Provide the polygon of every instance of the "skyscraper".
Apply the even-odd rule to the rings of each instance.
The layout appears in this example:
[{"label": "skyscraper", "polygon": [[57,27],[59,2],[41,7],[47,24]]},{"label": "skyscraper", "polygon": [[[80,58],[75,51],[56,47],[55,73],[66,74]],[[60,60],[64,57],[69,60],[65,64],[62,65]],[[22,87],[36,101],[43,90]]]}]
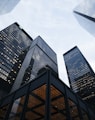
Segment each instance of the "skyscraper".
[{"label": "skyscraper", "polygon": [[45,69],[45,67],[50,67],[52,68],[54,72],[58,73],[57,58],[56,54],[48,45],[39,35],[38,37],[34,39],[29,49],[25,58],[23,62],[22,67],[21,67],[16,79],[12,89],[12,92],[17,89],[22,85],[32,80],[39,75],[39,73]]},{"label": "skyscraper", "polygon": [[7,96],[2,99],[0,99],[0,120],[95,120],[95,112],[81,99],[80,99],[78,95],[77,95],[69,88],[56,76],[52,70],[53,69],[49,69],[45,71],[32,81],[31,81],[15,91],[16,92],[11,93]]},{"label": "skyscraper", "polygon": [[[15,58],[16,63],[14,63],[11,71],[8,75],[6,81],[10,86],[11,83],[11,92],[7,95],[2,98],[0,98],[0,120],[59,120],[94,120],[95,118],[93,110],[81,99],[68,87],[59,79],[58,74],[57,59],[56,54],[40,36],[39,36],[34,40],[32,42],[32,38],[27,35],[22,29],[20,29],[15,33],[13,29],[6,34],[11,36],[8,38],[9,42],[6,37],[4,42],[7,41],[8,42],[5,47],[9,48],[10,42],[14,46],[15,50],[11,47],[11,53],[14,52],[13,55],[15,54],[18,55],[17,59]],[[16,40],[24,42],[24,40],[28,40],[29,38],[29,43],[28,45],[26,41],[25,43],[22,52],[18,54],[17,51],[20,52],[20,48],[24,45],[19,43],[17,44]],[[23,33],[24,35],[21,37],[16,37],[15,35],[15,38],[11,40],[12,33],[16,34],[17,36]],[[6,55],[4,52],[5,49],[2,49],[3,54]],[[9,58],[7,59],[12,61],[14,60],[10,58]],[[20,27],[16,24],[16,27],[18,28]],[[15,24],[14,24],[10,26],[13,27]],[[2,91],[6,89],[4,88],[3,87]],[[10,57],[10,55],[8,50],[8,54]],[[3,65],[1,68],[3,69]],[[2,79],[1,80],[3,81],[3,77]],[[4,38],[4,36],[1,37]],[[2,85],[5,86],[5,84]],[[15,79],[10,79],[13,78]]]},{"label": "skyscraper", "polygon": [[84,28],[90,33],[94,36],[95,36],[95,11],[94,13],[95,9],[95,6],[94,8],[95,4],[95,1],[93,0],[83,0],[82,3],[81,3],[77,6],[76,7],[74,10],[75,16],[77,19],[80,25]]},{"label": "skyscraper", "polygon": [[70,50],[64,54],[64,59],[65,63],[68,76],[68,77],[70,84],[71,89],[81,97],[82,97],[82,99],[91,103],[94,104],[94,102],[93,102],[95,98],[95,75],[92,69],[87,61],[80,51],[76,45],[75,47]]},{"label": "skyscraper", "polygon": [[28,48],[32,42],[32,38],[22,29],[20,27],[17,23],[15,23],[13,24],[1,31],[0,32],[0,94],[1,96],[9,92],[10,91],[13,84],[16,78],[22,64],[27,52]]},{"label": "skyscraper", "polygon": [[12,92],[16,90],[27,82],[31,81],[32,80],[40,74],[45,68],[50,67],[54,72],[58,73],[57,60],[56,54],[47,44],[39,35],[34,41],[17,23],[14,23],[0,32],[0,95],[1,97],[5,95],[10,92]]}]

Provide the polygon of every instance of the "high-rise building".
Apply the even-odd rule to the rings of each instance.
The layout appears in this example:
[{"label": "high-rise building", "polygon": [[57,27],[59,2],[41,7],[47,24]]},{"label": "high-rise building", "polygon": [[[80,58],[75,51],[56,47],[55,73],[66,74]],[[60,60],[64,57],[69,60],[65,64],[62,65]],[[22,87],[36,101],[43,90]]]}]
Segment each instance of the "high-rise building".
[{"label": "high-rise building", "polygon": [[57,73],[58,74],[57,58],[56,54],[47,44],[39,35],[38,37],[34,39],[29,49],[25,58],[18,74],[12,89],[11,92],[12,92],[17,89],[22,85],[32,80],[40,74],[45,68],[49,67],[53,69],[53,71]]},{"label": "high-rise building", "polygon": [[34,41],[17,23],[14,23],[0,32],[0,95],[1,97],[10,92],[12,92],[17,89],[22,85],[23,85],[27,82],[31,81],[32,80],[40,74],[45,68],[49,67],[53,69],[56,73],[58,73],[57,60],[56,54],[47,44],[39,35]]},{"label": "high-rise building", "polygon": [[88,102],[92,103],[92,105],[94,105],[95,93],[95,75],[92,69],[87,61],[80,51],[76,45],[75,47],[70,50],[64,54],[64,59],[65,63],[68,76],[68,77],[70,84],[71,89],[81,97],[82,97],[82,99]]},{"label": "high-rise building", "polygon": [[78,21],[80,25],[84,28],[90,33],[94,36],[95,36],[95,15],[94,12],[95,14],[94,10],[95,12],[95,6],[94,8],[95,4],[95,1],[93,0],[83,0],[82,3],[81,3],[77,6],[76,7],[74,10],[74,13],[76,14],[74,14]]},{"label": "high-rise building", "polygon": [[20,28],[20,26],[16,23],[13,24],[1,31],[0,32],[0,96],[1,96],[7,93],[11,90],[13,84],[22,65],[23,61],[25,57],[29,47],[33,40],[32,39],[24,30]]},{"label": "high-rise building", "polygon": [[36,78],[23,86],[14,92],[9,94],[9,95],[0,100],[0,120],[95,120],[95,115],[93,110],[81,99],[69,88],[62,82],[52,70],[48,70],[44,71]]},{"label": "high-rise building", "polygon": [[[6,81],[7,85],[6,86],[10,85],[11,84],[10,90],[11,92],[7,95],[2,98],[0,98],[0,120],[59,120],[94,120],[95,118],[93,111],[86,103],[59,79],[58,74],[57,59],[56,54],[40,36],[38,36],[33,42],[32,39],[27,34],[23,33],[22,29],[19,29],[19,31],[15,33],[13,29],[7,33],[11,37],[7,37],[11,39],[4,38],[7,42],[6,46],[3,47],[7,48],[2,50],[2,55],[6,55],[5,53],[10,56],[9,51],[11,49],[10,53],[15,52],[11,55],[16,55],[19,57],[15,57],[15,61],[16,61],[11,68],[9,74],[8,73],[6,80],[2,77],[1,81]],[[18,36],[17,34],[18,34],[24,37],[17,37],[15,35],[15,38],[11,40],[12,33],[14,33]],[[3,67],[7,61],[7,57],[6,60],[3,65],[2,65],[0,70],[4,68]],[[18,29],[19,27],[17,24],[13,24],[11,27],[16,26]],[[8,60],[14,61],[14,56],[11,60],[11,56]],[[9,48],[9,44],[11,46],[9,50],[6,49]],[[0,83],[3,87],[5,84]],[[4,37],[2,34],[2,39],[3,41]],[[27,41],[24,45],[24,40]],[[4,50],[6,50],[7,50],[7,52],[4,53]],[[5,86],[2,90],[2,91],[5,90]],[[16,40],[22,42],[16,42]],[[3,74],[1,70],[0,72]],[[7,65],[8,67],[8,62]],[[4,69],[5,70],[8,68]]]}]

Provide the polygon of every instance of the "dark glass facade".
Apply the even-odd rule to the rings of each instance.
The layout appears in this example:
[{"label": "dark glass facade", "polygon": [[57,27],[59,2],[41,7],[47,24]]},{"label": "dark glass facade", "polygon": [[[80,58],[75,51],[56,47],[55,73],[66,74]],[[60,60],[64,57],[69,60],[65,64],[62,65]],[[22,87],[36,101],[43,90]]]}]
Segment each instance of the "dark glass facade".
[{"label": "dark glass facade", "polygon": [[23,84],[32,80],[40,74],[40,72],[42,72],[45,68],[49,67],[52,68],[58,75],[58,71],[57,60],[56,54],[47,44],[39,35],[36,39],[34,39],[28,51],[23,63],[21,68],[16,79],[12,89],[11,92],[12,92],[20,87],[20,85],[24,85]]},{"label": "dark glass facade", "polygon": [[0,100],[0,120],[42,120],[84,120],[95,120],[95,116],[93,112],[84,101],[81,100],[76,94],[72,92],[72,90],[65,85],[56,75],[52,70],[47,70],[45,71],[33,80],[31,81],[27,84],[23,86],[11,94]]},{"label": "dark glass facade", "polygon": [[[4,45],[4,50],[2,47],[2,51],[0,54],[8,57],[8,60],[7,57],[3,63],[0,67],[0,75],[7,75],[4,73],[2,73],[3,68],[5,65],[5,72],[8,67],[8,62],[10,63],[11,67],[8,74],[6,79],[3,79],[5,78],[0,79],[1,85],[0,83],[2,89],[0,90],[1,94],[0,103],[0,120],[59,120],[95,120],[95,117],[92,109],[80,98],[58,78],[58,70],[56,53],[51,49],[43,39],[39,36],[36,39],[32,41],[32,38],[28,36],[26,32],[21,29],[20,28],[17,23],[16,23],[1,31],[2,38],[0,42]],[[2,93],[7,90],[10,90],[8,95],[2,97]],[[4,35],[2,35],[6,33],[7,37],[3,40],[4,39]],[[4,59],[2,55],[0,59]],[[10,60],[15,63],[14,64],[10,62]],[[89,70],[89,66],[87,70],[88,72]],[[7,32],[2,32],[5,31]],[[73,75],[72,78],[74,77]]]},{"label": "dark glass facade", "polygon": [[10,91],[13,84],[21,67],[22,64],[27,52],[29,47],[32,42],[32,38],[29,37],[25,31],[21,29],[19,25],[16,23],[13,24],[1,31],[0,32],[0,94],[1,96],[9,92]]},{"label": "dark glass facade", "polygon": [[39,70],[43,69],[43,68],[48,66],[52,68],[56,73],[58,73],[57,58],[56,54],[45,42],[39,35],[34,41],[30,48],[31,53],[33,50],[32,58],[34,61],[33,67],[31,72],[31,76],[30,80],[31,80],[37,76],[39,71]]},{"label": "dark glass facade", "polygon": [[64,54],[64,59],[65,63],[68,76],[70,84],[70,86],[74,92],[78,94],[78,95],[82,97],[82,99],[91,103],[92,103],[93,106],[95,104],[92,102],[95,102],[91,99],[95,99],[95,76],[93,71],[87,61],[82,54],[78,48],[79,47],[75,47],[73,48],[69,51]]}]

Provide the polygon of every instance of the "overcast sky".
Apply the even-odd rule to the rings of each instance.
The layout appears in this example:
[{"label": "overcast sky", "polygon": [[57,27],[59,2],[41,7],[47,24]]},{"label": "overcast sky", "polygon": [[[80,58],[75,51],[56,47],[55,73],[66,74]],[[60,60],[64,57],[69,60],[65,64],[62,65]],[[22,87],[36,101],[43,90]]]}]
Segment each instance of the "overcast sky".
[{"label": "overcast sky", "polygon": [[66,71],[63,58],[63,54],[69,50],[73,47],[77,45],[78,47],[86,58],[95,72],[95,57],[94,53],[95,49],[95,38],[91,35],[84,29],[80,26],[75,17],[73,13],[73,9],[83,0],[21,0],[11,12],[7,14],[1,15],[0,16],[0,30],[15,22],[18,22],[22,27],[33,39],[37,37],[39,35],[43,38],[56,53],[58,58],[59,75],[60,75],[61,80],[63,80],[68,86],[68,80]]}]

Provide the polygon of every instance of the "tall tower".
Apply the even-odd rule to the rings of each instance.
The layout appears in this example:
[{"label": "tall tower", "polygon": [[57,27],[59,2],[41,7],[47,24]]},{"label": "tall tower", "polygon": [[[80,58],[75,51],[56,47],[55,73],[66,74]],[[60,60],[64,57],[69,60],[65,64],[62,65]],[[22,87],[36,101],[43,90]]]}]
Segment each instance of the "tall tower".
[{"label": "tall tower", "polygon": [[32,38],[22,29],[20,27],[17,23],[15,23],[13,24],[1,31],[0,32],[0,96],[1,96],[8,93],[11,89],[14,82],[21,67],[24,59],[28,50],[29,47],[32,42]]},{"label": "tall tower", "polygon": [[43,39],[39,36],[38,37],[34,39],[30,47],[24,60],[19,72],[17,76],[11,92],[12,92],[17,89],[22,85],[28,82],[33,80],[35,78],[44,71],[47,67],[51,69],[57,74],[58,74],[57,58],[56,54]]},{"label": "tall tower", "polygon": [[75,47],[70,50],[64,54],[64,59],[65,63],[68,76],[70,84],[71,89],[81,97],[82,97],[82,99],[86,101],[91,102],[94,104],[93,102],[95,98],[95,76],[93,71],[89,64],[78,48],[78,47],[75,46]]},{"label": "tall tower", "polygon": [[57,76],[58,74],[57,59],[56,54],[40,36],[33,40],[17,23],[14,23],[0,32],[0,97],[4,96],[9,93],[14,91],[21,87],[23,85],[32,80],[38,76],[46,69],[52,69]]},{"label": "tall tower", "polygon": [[78,21],[80,25],[84,28],[90,33],[94,36],[95,36],[95,1],[93,0],[83,0],[82,3],[81,3],[77,6],[76,6],[74,10],[74,14]]}]

